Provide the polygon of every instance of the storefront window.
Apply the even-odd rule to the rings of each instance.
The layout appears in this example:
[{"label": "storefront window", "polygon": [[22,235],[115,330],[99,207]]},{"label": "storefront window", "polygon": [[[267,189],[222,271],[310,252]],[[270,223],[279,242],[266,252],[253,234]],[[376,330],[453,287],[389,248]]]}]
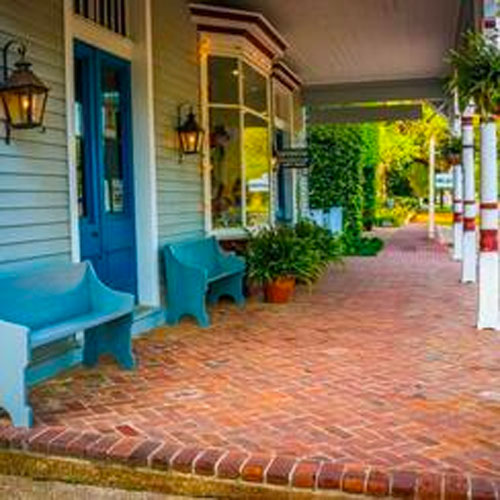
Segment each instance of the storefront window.
[{"label": "storefront window", "polygon": [[211,133],[210,138],[212,174],[211,183],[212,205],[212,217],[214,229],[237,227],[241,227],[243,223],[242,214],[242,171],[240,157],[240,114],[238,110],[213,108],[210,112],[210,127]]},{"label": "storefront window", "polygon": [[268,103],[267,102],[267,82],[266,78],[247,64],[245,62],[243,65],[244,70],[243,75],[244,101],[244,105],[260,113],[267,114]]},{"label": "storefront window", "polygon": [[212,229],[216,230],[241,228],[267,224],[269,220],[270,190],[270,151],[267,79],[247,64],[236,58],[209,56],[208,61],[208,83],[210,142]]},{"label": "storefront window", "polygon": [[234,58],[220,57],[209,57],[208,62],[209,88],[209,99],[210,103],[219,104],[239,104],[239,67],[238,60]]}]

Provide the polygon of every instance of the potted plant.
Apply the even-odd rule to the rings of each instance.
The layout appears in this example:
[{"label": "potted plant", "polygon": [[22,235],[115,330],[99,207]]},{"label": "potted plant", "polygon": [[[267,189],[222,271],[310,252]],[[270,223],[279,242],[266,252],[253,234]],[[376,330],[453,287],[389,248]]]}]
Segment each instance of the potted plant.
[{"label": "potted plant", "polygon": [[462,148],[462,143],[460,137],[451,137],[444,145],[441,151],[442,155],[448,160],[451,165],[456,165],[460,164]]},{"label": "potted plant", "polygon": [[320,275],[322,267],[322,261],[320,252],[309,244],[307,240],[299,238],[293,228],[280,226],[271,228],[264,228],[250,236],[246,255],[249,277],[263,286],[266,301],[274,303],[281,303],[288,302],[293,294],[297,280],[307,283],[311,283]]}]

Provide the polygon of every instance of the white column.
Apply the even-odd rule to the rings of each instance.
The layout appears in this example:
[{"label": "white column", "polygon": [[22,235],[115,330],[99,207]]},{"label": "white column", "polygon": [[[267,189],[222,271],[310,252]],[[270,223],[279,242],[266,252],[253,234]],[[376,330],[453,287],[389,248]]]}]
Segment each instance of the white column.
[{"label": "white column", "polygon": [[431,240],[435,238],[435,180],[435,138],[433,135],[430,139],[429,148],[429,195],[428,218],[428,235]]},{"label": "white column", "polygon": [[475,188],[474,137],[473,120],[472,116],[462,116],[462,159],[464,179],[464,206],[463,229],[463,247],[462,270],[462,283],[475,283],[477,279],[477,236],[476,221],[477,209]]},{"label": "white column", "polygon": [[453,200],[453,259],[458,261],[462,260],[463,236],[463,182],[462,165],[458,164],[453,165],[453,183],[454,187]]},{"label": "white column", "polygon": [[479,269],[478,325],[479,329],[494,329],[498,327],[499,289],[498,225],[498,178],[496,152],[497,154],[496,125],[493,119],[484,119],[481,124],[481,179],[480,184],[481,202],[480,206],[481,214]]}]

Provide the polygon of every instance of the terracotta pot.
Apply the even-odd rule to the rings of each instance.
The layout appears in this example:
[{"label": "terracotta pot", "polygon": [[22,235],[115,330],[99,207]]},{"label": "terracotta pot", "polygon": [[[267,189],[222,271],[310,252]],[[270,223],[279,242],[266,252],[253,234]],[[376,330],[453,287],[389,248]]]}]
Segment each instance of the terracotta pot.
[{"label": "terracotta pot", "polygon": [[292,296],[295,289],[295,279],[287,277],[288,278],[279,278],[272,282],[268,283],[264,286],[264,293],[266,302],[273,303],[285,303],[289,301]]}]

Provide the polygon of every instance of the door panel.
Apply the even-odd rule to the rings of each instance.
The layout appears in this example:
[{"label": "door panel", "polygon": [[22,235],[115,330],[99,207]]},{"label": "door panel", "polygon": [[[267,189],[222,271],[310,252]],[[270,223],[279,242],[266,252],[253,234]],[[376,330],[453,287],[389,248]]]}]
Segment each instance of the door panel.
[{"label": "door panel", "polygon": [[77,43],[75,51],[75,125],[77,145],[77,162],[81,247],[82,258],[91,260],[100,278],[111,287],[136,294],[136,261],[132,164],[132,147],[130,101],[130,68],[129,63],[82,43]]}]

